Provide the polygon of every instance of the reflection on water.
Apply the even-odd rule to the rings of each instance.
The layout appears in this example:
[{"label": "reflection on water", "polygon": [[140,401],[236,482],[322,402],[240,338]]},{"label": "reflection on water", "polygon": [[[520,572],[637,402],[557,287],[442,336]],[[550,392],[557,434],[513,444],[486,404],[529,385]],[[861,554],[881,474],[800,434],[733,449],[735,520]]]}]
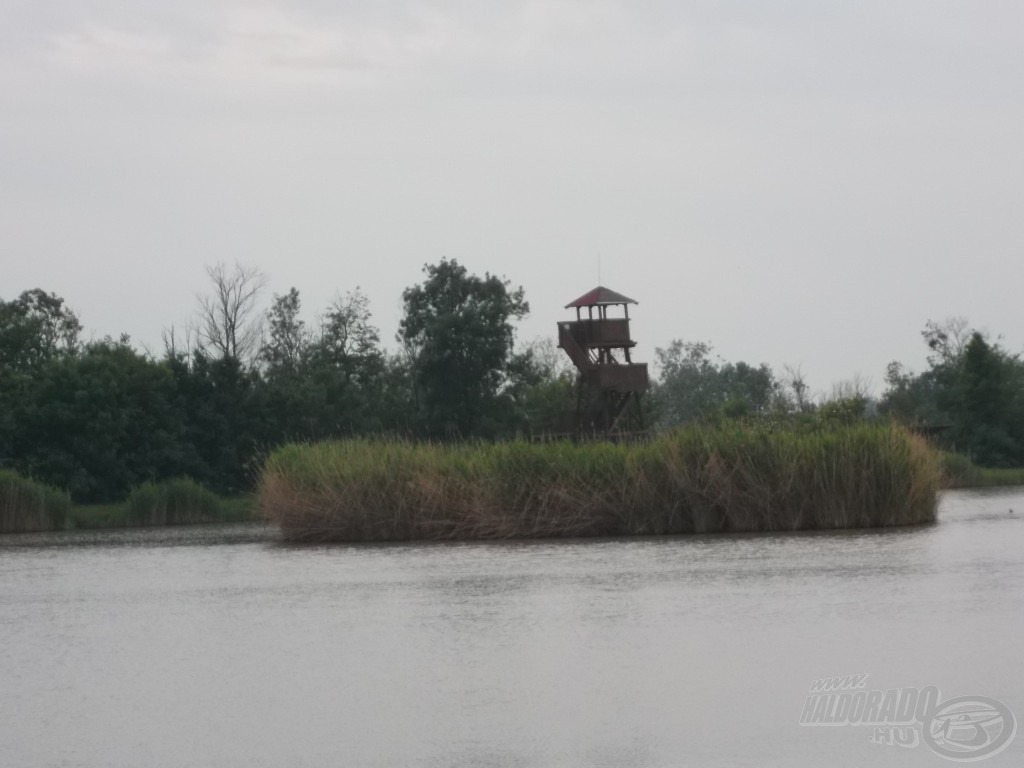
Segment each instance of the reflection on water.
[{"label": "reflection on water", "polygon": [[[934,765],[942,761],[930,752],[869,743],[870,732],[856,728],[800,728],[797,723],[808,686],[817,677],[867,672],[872,688],[937,685],[946,697],[971,694],[998,698],[1024,718],[1024,493],[1003,491],[948,493],[937,525],[888,531],[545,542],[288,547],[277,543],[273,530],[251,525],[0,537],[0,757],[5,765],[431,766]],[[1024,749],[1016,743],[983,765],[1019,765]]]}]

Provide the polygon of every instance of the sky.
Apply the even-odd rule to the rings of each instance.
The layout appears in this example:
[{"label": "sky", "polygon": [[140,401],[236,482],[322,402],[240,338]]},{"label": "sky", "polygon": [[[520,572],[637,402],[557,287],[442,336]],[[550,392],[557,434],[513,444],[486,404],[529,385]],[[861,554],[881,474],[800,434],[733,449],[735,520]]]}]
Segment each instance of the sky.
[{"label": "sky", "polygon": [[631,313],[638,359],[649,361],[673,339],[709,342],[724,360],[798,366],[818,392],[855,375],[883,390],[885,365],[895,358],[920,371],[927,351],[919,335],[926,321],[961,315],[1015,352],[1024,349],[1020,304],[1024,275],[1024,4],[1014,0],[808,0],[522,1],[292,0],[285,2],[0,0],[0,299],[37,286],[66,298],[92,338],[126,333],[158,354],[162,329],[186,323],[208,285],[205,268],[220,261],[256,266],[269,276],[265,302],[295,286],[310,320],[339,293],[362,288],[388,345],[399,327],[402,289],[421,281],[423,264],[454,258],[473,272],[503,275],[524,289],[532,311],[519,327],[520,340],[552,336],[565,304],[600,283],[640,301]]}]

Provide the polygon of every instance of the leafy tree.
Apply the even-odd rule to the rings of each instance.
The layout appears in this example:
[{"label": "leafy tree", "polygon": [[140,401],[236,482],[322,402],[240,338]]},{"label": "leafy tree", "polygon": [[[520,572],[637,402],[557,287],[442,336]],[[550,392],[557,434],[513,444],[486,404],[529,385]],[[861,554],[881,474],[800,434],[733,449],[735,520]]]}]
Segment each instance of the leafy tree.
[{"label": "leafy tree", "polygon": [[355,360],[363,361],[379,356],[379,330],[372,324],[368,298],[357,288],[353,291],[336,297],[326,312],[321,326],[320,337],[318,341],[318,354],[336,361]]},{"label": "leafy tree", "polygon": [[382,429],[387,417],[383,399],[388,396],[383,381],[387,366],[384,355],[379,346],[379,330],[373,325],[368,299],[359,289],[337,296],[322,316],[317,329],[311,333],[299,315],[301,307],[298,291],[293,288],[286,295],[276,296],[267,316],[267,338],[260,355],[264,363],[265,410],[263,415],[271,442],[293,439],[318,439],[341,435],[361,434]]},{"label": "leafy tree", "polygon": [[940,425],[948,422],[948,416],[939,409],[938,404],[939,381],[932,371],[917,375],[897,361],[893,361],[888,364],[885,375],[886,389],[883,395],[881,408],[884,413],[904,423],[912,425]]},{"label": "leafy tree", "polygon": [[420,422],[428,433],[438,436],[468,436],[494,433],[500,418],[495,418],[502,407],[499,396],[508,379],[514,340],[513,321],[526,315],[529,310],[522,287],[512,288],[508,280],[487,274],[482,278],[471,274],[454,260],[443,259],[440,263],[424,266],[425,282],[406,289],[403,294],[405,312],[398,335],[414,361],[414,377]]},{"label": "leafy tree", "polygon": [[311,346],[307,373],[308,383],[315,395],[320,416],[320,431],[326,435],[357,434],[381,430],[380,400],[382,396],[381,379],[385,370],[384,355],[379,346],[379,330],[373,325],[368,298],[358,289],[337,296],[322,318],[318,337]]},{"label": "leafy tree", "polygon": [[571,433],[574,429],[574,415],[576,407],[575,370],[564,353],[556,347],[552,339],[536,339],[514,356],[510,368],[512,374],[509,393],[515,404],[518,419],[528,433],[535,435]]},{"label": "leafy tree", "polygon": [[47,293],[39,288],[22,292],[18,298],[8,302],[0,301],[0,370],[15,371],[26,371],[37,367],[48,360],[63,354],[73,354],[77,349],[81,325],[76,315],[64,305],[64,300],[52,293]]},{"label": "leafy tree", "polygon": [[13,466],[17,459],[17,431],[28,402],[34,397],[40,371],[53,360],[74,355],[79,349],[78,336],[82,328],[75,314],[66,306],[62,298],[39,289],[33,289],[22,293],[11,302],[0,301],[0,466]]},{"label": "leafy tree", "polygon": [[268,421],[267,392],[257,371],[246,367],[236,358],[212,358],[197,350],[188,361],[181,357],[166,361],[175,379],[175,404],[183,424],[185,440],[193,452],[195,463],[184,473],[221,492],[233,493],[250,486],[254,469],[261,454],[273,438],[273,424]]},{"label": "leafy tree", "polygon": [[191,450],[186,443],[182,414],[175,409],[174,379],[169,368],[135,352],[123,337],[118,343],[108,339],[86,345],[78,355],[55,358],[41,368],[35,378],[32,395],[19,405],[15,438],[15,467],[20,471],[71,491],[77,500],[92,501],[122,498],[131,486],[150,479],[172,476],[188,468]]},{"label": "leafy tree", "polygon": [[296,288],[292,287],[286,295],[275,295],[271,307],[266,314],[268,337],[260,350],[260,359],[267,367],[267,375],[272,378],[280,376],[294,376],[298,374],[308,354],[310,336],[303,321],[299,316],[301,305],[299,294]]},{"label": "leafy tree", "polygon": [[966,320],[955,318],[942,323],[928,322],[922,335],[930,351],[928,370],[916,375],[897,363],[890,363],[886,374],[887,389],[881,401],[881,410],[905,423],[945,428],[938,438],[947,448],[967,453],[984,466],[1010,466],[1024,464],[1024,361],[969,327]]},{"label": "leafy tree", "polygon": [[1020,359],[1010,355],[996,345],[988,343],[980,333],[974,332],[963,349],[955,383],[941,400],[954,419],[953,438],[967,447],[978,462],[994,466],[1018,466],[1024,459],[1024,406],[1022,401],[1024,378]]},{"label": "leafy tree", "polygon": [[668,427],[725,416],[734,418],[766,415],[779,400],[781,388],[770,368],[765,364],[755,367],[743,362],[731,363],[714,361],[711,357],[712,348],[707,343],[673,340],[667,348],[657,348],[655,352],[660,375],[653,389],[660,427]]}]

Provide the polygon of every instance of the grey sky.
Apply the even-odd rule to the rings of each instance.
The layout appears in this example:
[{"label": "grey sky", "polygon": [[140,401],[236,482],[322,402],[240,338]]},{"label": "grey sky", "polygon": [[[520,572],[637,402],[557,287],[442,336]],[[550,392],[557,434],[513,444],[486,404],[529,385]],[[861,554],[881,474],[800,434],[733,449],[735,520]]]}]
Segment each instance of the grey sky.
[{"label": "grey sky", "polygon": [[926,320],[961,314],[1020,350],[1024,227],[1024,4],[1017,2],[799,2],[570,2],[156,2],[0,1],[0,298],[37,286],[65,296],[94,336],[124,332],[158,351],[161,328],[185,320],[205,286],[204,264],[236,260],[265,269],[274,293],[297,287],[311,316],[337,292],[362,286],[387,341],[397,329],[401,289],[419,280],[421,264],[451,256],[475,271],[503,274],[524,287],[533,309],[519,336],[550,335],[564,304],[595,285],[600,254],[603,284],[639,299],[634,325],[644,360],[673,338],[710,341],[725,359],[801,365],[816,389],[858,373],[881,387],[885,363],[894,357],[920,368],[924,355],[919,333]]}]

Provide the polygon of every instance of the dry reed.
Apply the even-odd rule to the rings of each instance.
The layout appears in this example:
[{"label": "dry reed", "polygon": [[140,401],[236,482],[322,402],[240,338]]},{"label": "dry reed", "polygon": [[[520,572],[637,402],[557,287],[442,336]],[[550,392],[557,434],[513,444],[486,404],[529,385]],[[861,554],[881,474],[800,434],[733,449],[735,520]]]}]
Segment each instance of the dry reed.
[{"label": "dry reed", "polygon": [[216,495],[189,478],[178,478],[154,483],[145,483],[133,489],[125,503],[125,522],[129,525],[147,526],[152,525],[179,525],[218,521],[222,518],[221,501]]},{"label": "dry reed", "polygon": [[60,530],[64,528],[70,507],[70,500],[67,493],[38,482],[22,477],[11,471],[0,470],[0,533]]},{"label": "dry reed", "polygon": [[732,424],[714,428],[690,427],[642,444],[573,443],[419,444],[397,441],[353,440],[284,446],[270,456],[262,472],[259,493],[260,513],[280,526],[284,539],[296,541],[359,541],[576,537],[845,528],[905,525],[934,521],[941,472],[937,455],[923,440],[896,426],[859,425],[815,430]]}]

